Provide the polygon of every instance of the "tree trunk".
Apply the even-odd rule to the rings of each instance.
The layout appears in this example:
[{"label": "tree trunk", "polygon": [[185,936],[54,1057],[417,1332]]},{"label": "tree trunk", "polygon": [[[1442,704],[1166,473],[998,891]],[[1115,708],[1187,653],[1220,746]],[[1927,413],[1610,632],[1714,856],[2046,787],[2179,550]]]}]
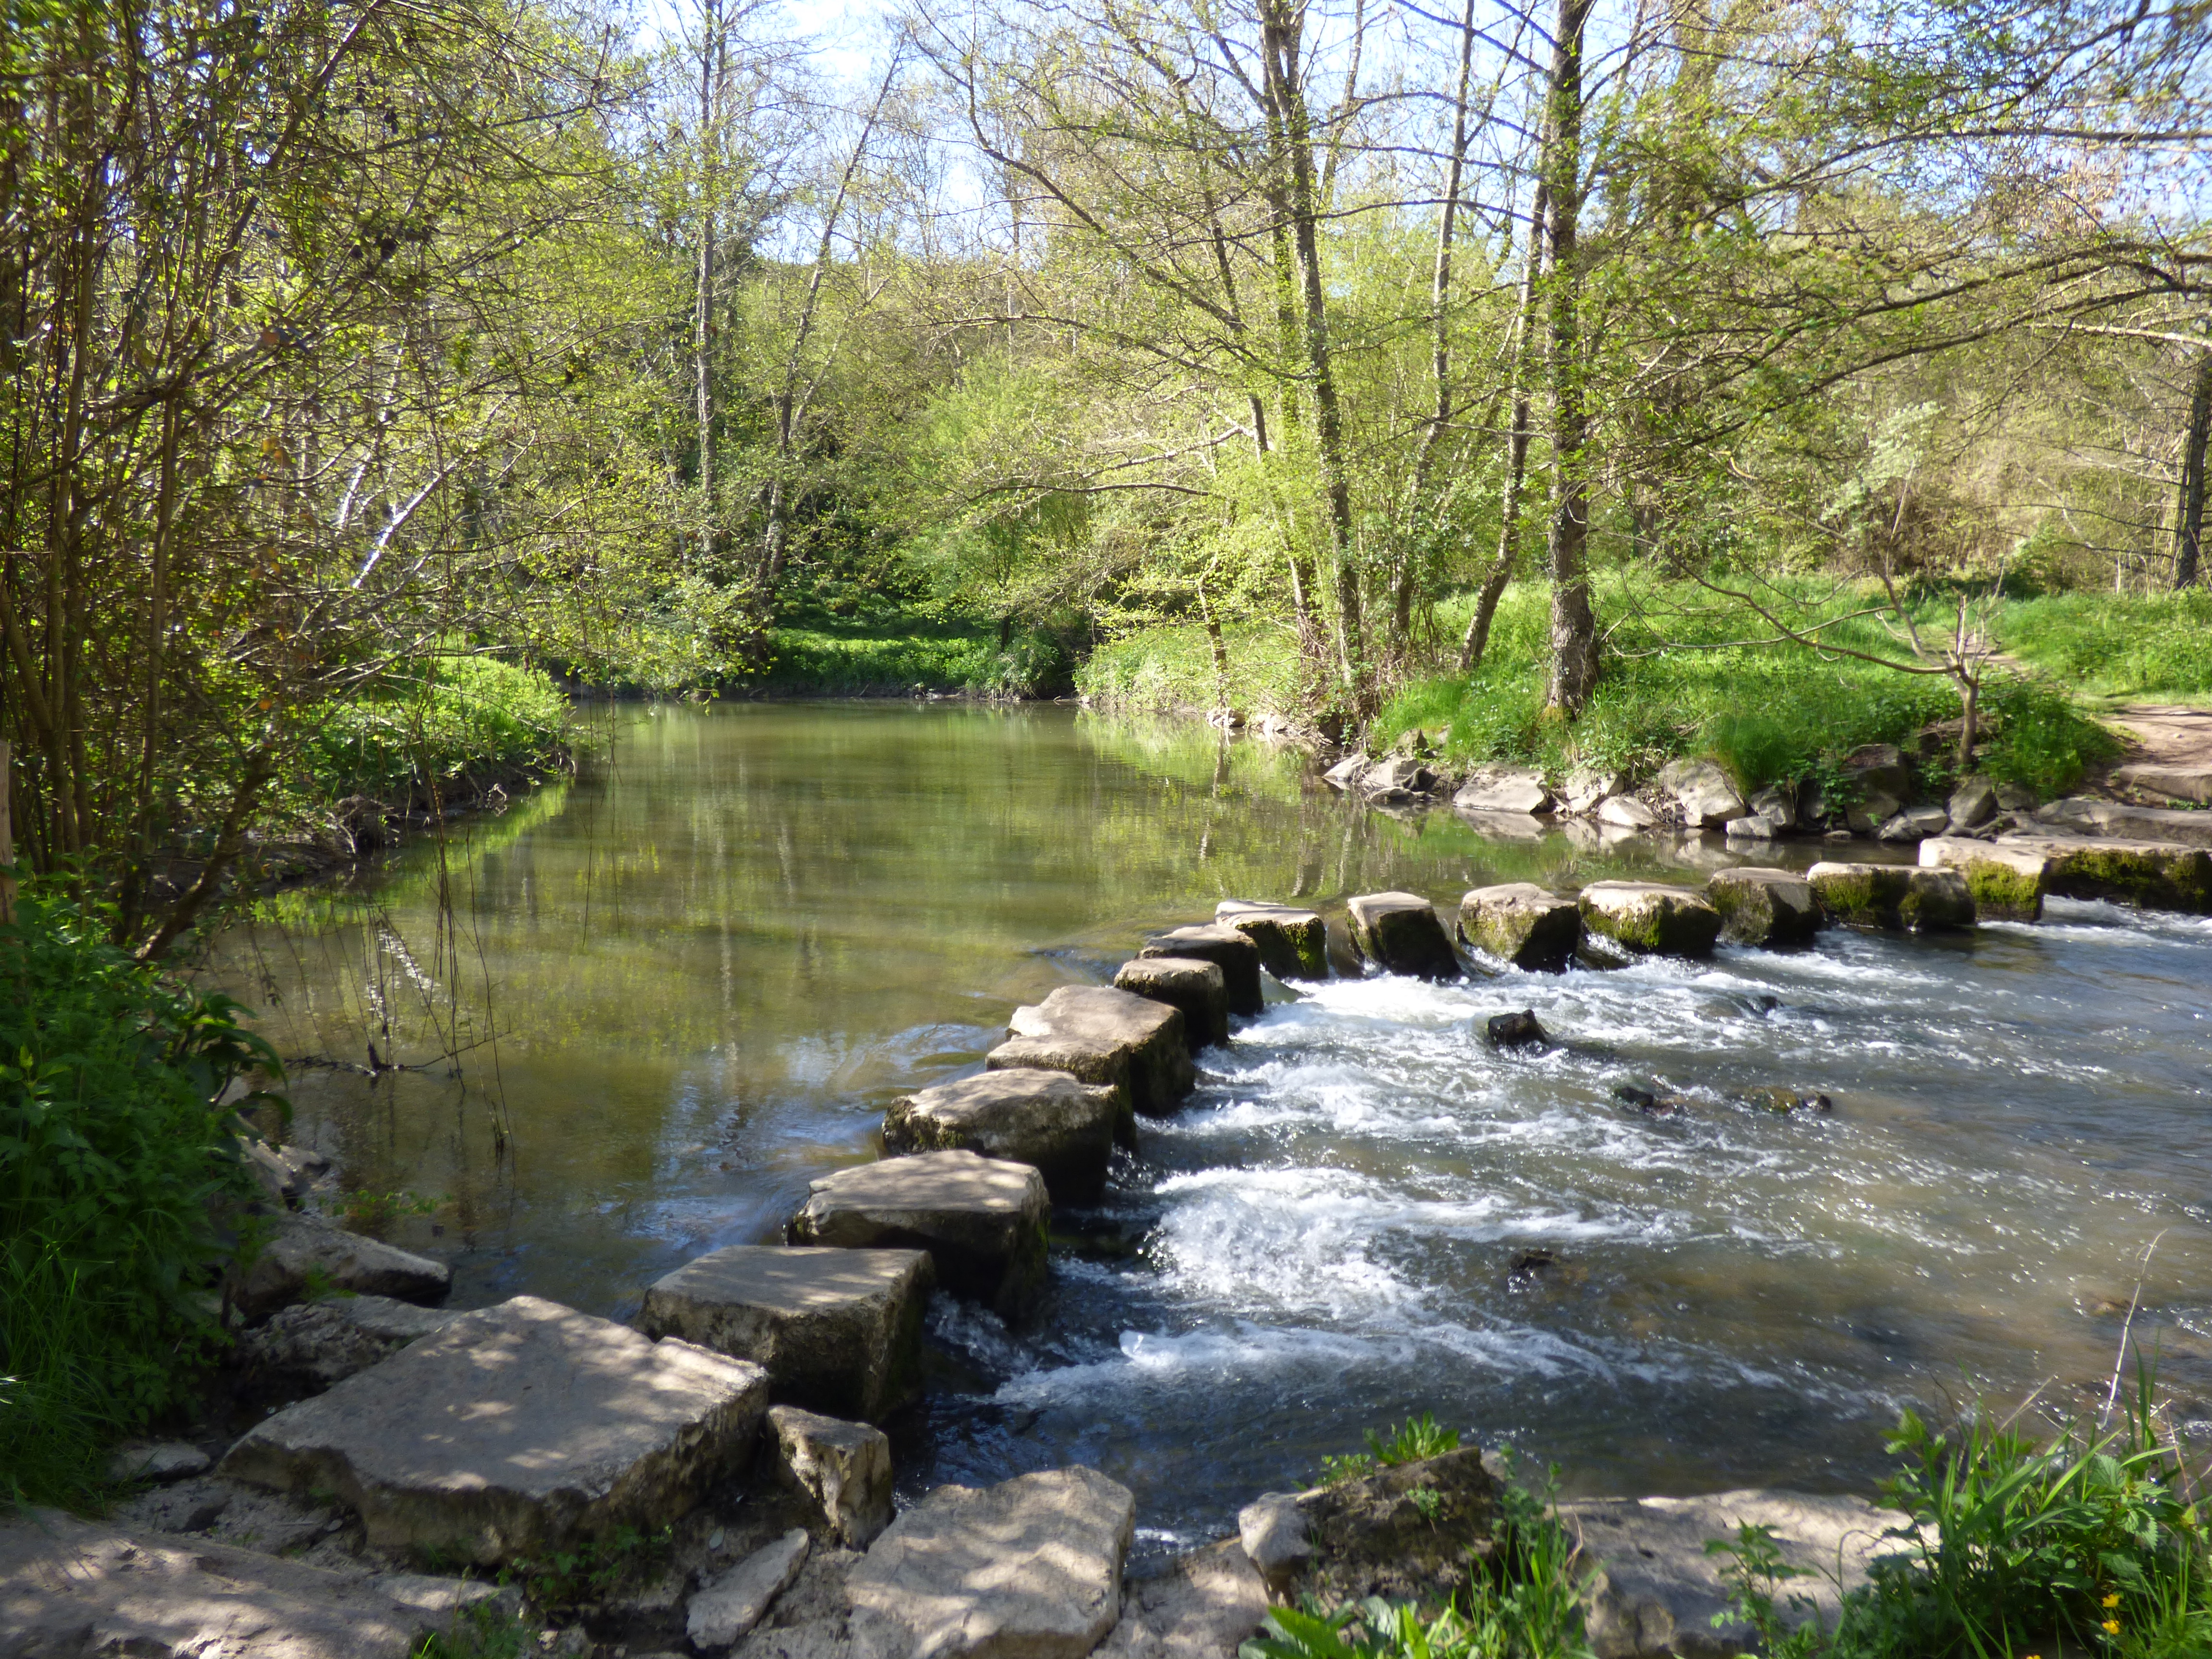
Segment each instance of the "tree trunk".
[{"label": "tree trunk", "polygon": [[2190,417],[2185,441],[2177,516],[2174,586],[2179,589],[2194,586],[2201,580],[2201,562],[2206,492],[2208,439],[2212,439],[2212,348],[2200,355],[2192,394]]},{"label": "tree trunk", "polygon": [[1543,255],[1543,228],[1549,200],[1540,178],[1532,199],[1516,309],[1509,374],[1513,400],[1504,487],[1501,493],[1499,537],[1493,561],[1478,594],[1477,604],[1462,640],[1458,665],[1461,674],[1472,674],[1482,662],[1498,604],[1510,580],[1516,558],[1530,433],[1531,409],[1527,380],[1528,349],[1535,322],[1536,273]]},{"label": "tree trunk", "polygon": [[1546,230],[1549,266],[1549,371],[1553,403],[1553,483],[1547,550],[1552,585],[1550,710],[1570,720],[1579,714],[1599,677],[1595,629],[1589,598],[1587,562],[1588,489],[1585,450],[1588,426],[1580,337],[1577,229],[1581,196],[1580,132],[1582,112],[1580,58],[1591,0],[1560,0],[1550,80],[1546,153],[1540,173],[1551,203]]},{"label": "tree trunk", "polygon": [[702,29],[699,99],[701,176],[695,318],[694,362],[697,434],[697,480],[706,520],[701,532],[701,559],[710,566],[714,557],[714,403],[712,380],[712,316],[717,206],[715,198],[719,139],[716,119],[716,81],[721,30],[718,0],[702,0]]}]

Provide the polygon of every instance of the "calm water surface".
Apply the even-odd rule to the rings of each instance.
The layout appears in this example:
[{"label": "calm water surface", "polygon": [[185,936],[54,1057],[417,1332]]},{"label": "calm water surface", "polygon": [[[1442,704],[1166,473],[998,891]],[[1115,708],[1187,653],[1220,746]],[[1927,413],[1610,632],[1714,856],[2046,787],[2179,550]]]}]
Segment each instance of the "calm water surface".
[{"label": "calm water surface", "polygon": [[[1239,1503],[1307,1474],[1372,1425],[1423,1410],[1558,1462],[1571,1492],[1688,1492],[1766,1482],[1864,1489],[1899,1405],[2102,1391],[2129,1312],[2197,1417],[2212,1395],[2212,1127],[2205,1061],[2212,922],[2061,903],[2046,921],[1933,942],[1828,933],[1814,949],[1437,987],[1381,977],[1290,988],[1204,1064],[1189,1110],[1145,1129],[1101,1212],[1060,1218],[1054,1307],[1027,1331],[946,1304],[933,1318],[933,1403],[906,1436],[908,1488],[1083,1461],[1133,1486],[1153,1547],[1224,1529]],[[313,1063],[295,1070],[296,1133],[337,1158],[350,1192],[434,1196],[436,1213],[391,1224],[389,1237],[452,1260],[459,1306],[530,1291],[625,1318],[653,1278],[709,1248],[772,1239],[816,1174],[875,1156],[880,1113],[897,1092],[977,1070],[1013,1006],[1062,983],[1103,981],[1146,932],[1209,915],[1219,897],[1297,898],[1333,915],[1349,894],[1402,887],[1447,902],[1480,882],[1705,872],[1732,860],[1714,843],[1484,834],[1444,812],[1401,821],[1304,779],[1297,757],[1192,727],[1127,724],[1062,709],[851,703],[616,710],[582,775],[403,857],[353,892],[289,896],[225,939],[216,975],[252,1003],[287,1056],[358,1066],[369,1050],[416,1067],[379,1078]],[[1479,1017],[1526,1006],[1567,1046],[1543,1059],[1488,1052]],[[1832,1115],[1780,1120],[1729,1101],[1729,1091],[1769,1083],[1825,1089]],[[1610,1097],[1624,1081],[1686,1090],[1701,1103],[1680,1119],[1642,1120]]]}]

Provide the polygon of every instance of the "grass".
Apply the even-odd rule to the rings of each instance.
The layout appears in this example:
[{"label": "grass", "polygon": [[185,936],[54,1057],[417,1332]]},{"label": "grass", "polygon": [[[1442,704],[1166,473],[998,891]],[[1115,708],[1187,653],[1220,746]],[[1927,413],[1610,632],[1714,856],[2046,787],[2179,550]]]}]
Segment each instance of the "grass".
[{"label": "grass", "polygon": [[798,614],[780,624],[770,635],[771,665],[748,689],[786,695],[854,696],[909,694],[915,689],[1010,696],[1054,696],[1071,688],[1070,661],[1063,644],[1048,634],[1031,629],[1012,629],[1002,647],[997,626],[968,619],[934,620],[922,616],[865,615],[848,619],[818,609]]},{"label": "grass", "polygon": [[2013,601],[2002,608],[1996,630],[2001,644],[2013,654],[2082,693],[2114,697],[2199,700],[2212,696],[2212,593],[2198,587],[2184,592],[2142,596],[2074,593]]},{"label": "grass", "polygon": [[[1212,709],[1220,704],[1224,683],[1218,678],[1211,641],[1202,627],[1162,626],[1128,635],[1099,646],[1075,674],[1079,690],[1105,703],[1145,708],[1194,708]],[[1255,624],[1224,628],[1224,647],[1229,666],[1225,686],[1228,704],[1252,717],[1268,713],[1291,714],[1300,710],[1299,672],[1295,637],[1286,627]]]},{"label": "grass", "polygon": [[359,794],[383,799],[422,792],[430,782],[447,799],[477,793],[464,781],[469,778],[506,778],[555,767],[567,757],[571,741],[568,700],[557,684],[540,670],[480,654],[432,658],[411,673],[394,673],[362,695],[325,709],[315,720],[307,747],[301,792],[318,805]]},{"label": "grass", "polygon": [[240,1024],[236,1005],[155,976],[106,942],[104,922],[64,898],[28,886],[18,896],[15,921],[0,927],[0,1502],[81,1507],[97,1498],[106,1447],[185,1400],[195,1365],[222,1340],[206,1294],[239,1245],[218,1233],[216,1206],[252,1190],[223,1109],[213,1103],[235,1078],[258,1066],[276,1068],[274,1052]]}]

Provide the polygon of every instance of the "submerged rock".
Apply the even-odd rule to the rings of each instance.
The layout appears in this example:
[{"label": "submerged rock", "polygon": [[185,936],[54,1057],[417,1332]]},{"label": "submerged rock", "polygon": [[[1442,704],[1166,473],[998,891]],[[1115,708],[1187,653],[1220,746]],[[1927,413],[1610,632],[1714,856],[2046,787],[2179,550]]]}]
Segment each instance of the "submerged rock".
[{"label": "submerged rock", "polygon": [[1088,1084],[1067,1072],[1030,1067],[996,1070],[916,1091],[893,1102],[883,1121],[885,1146],[895,1154],[959,1149],[1037,1168],[1054,1200],[1084,1205],[1096,1202],[1102,1193],[1123,1109],[1121,1092],[1110,1085]]},{"label": "submerged rock", "polygon": [[1353,939],[1363,957],[1386,972],[1437,981],[1455,980],[1461,976],[1460,963],[1433,906],[1425,899],[1402,891],[1358,896],[1347,902]]},{"label": "submerged rock", "polygon": [[650,1337],[672,1336],[763,1366],[773,1400],[870,1419],[881,1418],[916,1397],[921,1390],[923,1321],[935,1273],[931,1255],[921,1249],[842,1249],[738,1245],[711,1252],[665,1275],[647,1289],[637,1323]]},{"label": "submerged rock", "polygon": [[1770,1086],[1744,1091],[1735,1097],[1742,1103],[1780,1115],[1786,1115],[1801,1112],[1824,1113],[1832,1110],[1833,1102],[1826,1093],[1801,1091],[1796,1089]]},{"label": "submerged rock", "polygon": [[811,1182],[808,1200],[786,1226],[789,1243],[856,1249],[920,1249],[930,1252],[939,1284],[951,1293],[988,1305],[1006,1319],[1018,1320],[1033,1310],[1045,1287],[1048,1200],[1042,1178],[1034,1168],[955,1151],[927,1153],[848,1168]]},{"label": "submerged rock", "polygon": [[1139,954],[1139,960],[1164,957],[1193,958],[1214,964],[1222,972],[1229,1014],[1243,1017],[1256,1016],[1265,1009],[1261,977],[1263,955],[1256,941],[1238,928],[1217,922],[1178,927],[1147,939]]},{"label": "submerged rock", "polygon": [[1920,842],[1917,857],[1922,867],[1952,869],[1962,876],[1980,918],[2032,921],[2039,920],[2051,879],[2053,860],[2036,848],[1960,837],[1933,837]]},{"label": "submerged rock", "polygon": [[1904,866],[1823,862],[1814,865],[1806,876],[1824,910],[1838,923],[1856,927],[1915,932],[1970,928],[1976,921],[1975,902],[1963,878],[1953,870]]},{"label": "submerged rock", "polygon": [[1531,1009],[1490,1016],[1485,1024],[1485,1036],[1491,1048],[1504,1049],[1550,1047],[1551,1039]]},{"label": "submerged rock", "polygon": [[1578,903],[1530,883],[1508,883],[1472,890],[1463,895],[1460,907],[1460,936],[1468,945],[1519,969],[1553,972],[1565,970],[1582,941],[1583,921]]},{"label": "submerged rock", "polygon": [[807,1496],[817,1505],[833,1537],[848,1547],[865,1548],[890,1522],[893,1516],[891,1449],[889,1439],[879,1429],[779,1405],[770,1408],[767,1418],[776,1444],[776,1472],[781,1483]]},{"label": "submerged rock", "polygon": [[1721,916],[1713,904],[1696,889],[1668,884],[1616,880],[1592,883],[1582,890],[1578,901],[1585,928],[1632,952],[1698,957],[1709,955],[1720,933]]},{"label": "submerged rock", "polygon": [[1282,905],[1226,899],[1216,907],[1217,921],[1252,940],[1266,971],[1282,981],[1327,979],[1328,973],[1327,927],[1324,920],[1314,911]]},{"label": "submerged rock", "polygon": [[[1116,971],[1114,987],[1180,1010],[1187,1045],[1194,1054],[1202,1048],[1226,1042],[1229,1033],[1229,1008],[1223,970],[1212,962],[1182,957],[1153,956],[1127,962]],[[1239,936],[1238,943],[1250,948]]]},{"label": "submerged rock", "polygon": [[1323,773],[1323,781],[1340,789],[1349,789],[1374,763],[1373,759],[1363,753],[1353,753],[1344,757]]},{"label": "submerged rock", "polygon": [[1051,992],[1041,1005],[1017,1007],[1010,1021],[1009,1038],[985,1057],[990,1070],[1030,1067],[1066,1072],[1087,1082],[1118,1087],[1132,1111],[1160,1116],[1173,1111],[1195,1081],[1180,1012],[1158,1002],[1111,988],[1062,986]]},{"label": "submerged rock", "polygon": [[534,1297],[473,1312],[316,1398],[289,1407],[252,1428],[226,1455],[220,1471],[229,1478],[285,1492],[329,1491],[360,1515],[372,1547],[434,1552],[484,1565],[547,1553],[623,1526],[655,1527],[687,1512],[707,1491],[746,1467],[768,1403],[768,1376],[763,1368],[674,1340],[656,1343],[635,1331]]},{"label": "submerged rock", "polygon": [[1736,943],[1761,946],[1802,942],[1813,937],[1824,920],[1809,883],[1801,876],[1780,869],[1745,866],[1717,872],[1708,881],[1705,893],[1722,919],[1721,936]]},{"label": "submerged rock", "polygon": [[1086,1659],[1121,1616],[1122,1570],[1133,1534],[1135,1505],[1129,1491],[1095,1471],[1080,1466],[1024,1475],[985,1488],[940,1486],[898,1518],[875,1542],[846,1583],[854,1612],[889,1626],[906,1653],[936,1659]]},{"label": "submerged rock", "polygon": [[1614,1098],[1632,1109],[1650,1116],[1678,1116],[1693,1103],[1689,1097],[1676,1092],[1657,1092],[1632,1085],[1615,1085],[1612,1092]]}]

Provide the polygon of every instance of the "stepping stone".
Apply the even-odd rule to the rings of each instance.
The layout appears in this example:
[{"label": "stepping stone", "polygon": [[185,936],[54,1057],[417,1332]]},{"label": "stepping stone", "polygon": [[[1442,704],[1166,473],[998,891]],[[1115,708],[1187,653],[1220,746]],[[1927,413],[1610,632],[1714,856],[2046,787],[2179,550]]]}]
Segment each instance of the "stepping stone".
[{"label": "stepping stone", "polygon": [[1616,880],[1595,882],[1583,888],[1578,902],[1586,932],[1601,936],[1633,953],[1702,957],[1710,954],[1720,933],[1721,915],[1698,890],[1675,884]]},{"label": "stepping stone", "polygon": [[1976,924],[1975,902],[1962,876],[1954,870],[1849,862],[1823,862],[1814,865],[1806,876],[1825,912],[1841,924],[1855,927],[1917,933],[1969,928]]},{"label": "stepping stone", "polygon": [[728,1648],[751,1630],[776,1599],[795,1580],[809,1553],[811,1540],[805,1528],[796,1528],[757,1551],[705,1584],[686,1606],[686,1634],[695,1647],[703,1651]]},{"label": "stepping stone", "polygon": [[2162,796],[2169,799],[2191,801],[2203,805],[2212,805],[2212,768],[2138,763],[2118,767],[2112,775],[2113,782]]},{"label": "stepping stone", "polygon": [[1116,1624],[1121,1611],[1122,1569],[1133,1533],[1134,1502],[1127,1488],[1090,1468],[1077,1467],[1027,1474],[985,1488],[941,1486],[896,1520],[874,1543],[846,1583],[855,1612],[886,1621],[900,1632],[906,1651],[933,1659],[1085,1659]]},{"label": "stepping stone", "polygon": [[1994,843],[1971,837],[1932,837],[1919,843],[1918,861],[1923,867],[1954,870],[1963,878],[1980,918],[2033,921],[2040,919],[2044,899],[2050,888],[2054,859],[2036,848],[2013,843]]},{"label": "stepping stone", "polygon": [[82,1521],[50,1510],[0,1518],[0,1638],[14,1656],[136,1655],[180,1659],[186,1656],[255,1656],[264,1659],[409,1659],[429,1635],[456,1635],[461,1611],[479,1602],[515,1599],[495,1585],[406,1573],[337,1572],[254,1550]]},{"label": "stepping stone", "polygon": [[849,1549],[865,1549],[893,1518],[891,1449],[889,1439],[879,1429],[778,1405],[769,1411],[769,1424],[776,1443],[776,1473],[781,1483],[811,1498],[818,1506],[834,1537]]},{"label": "stepping stone", "polygon": [[1721,936],[1736,943],[1758,946],[1802,942],[1811,939],[1825,920],[1809,883],[1801,875],[1775,868],[1744,866],[1717,872],[1707,883],[1706,896],[1722,918]]},{"label": "stepping stone", "polygon": [[857,1249],[898,1248],[928,1250],[940,1285],[955,1295],[982,1303],[1011,1321],[1030,1312],[1044,1289],[1049,1203],[1042,1176],[1028,1166],[951,1150],[848,1168],[812,1182],[806,1202],[786,1226],[790,1243]]},{"label": "stepping stone", "polygon": [[1460,935],[1466,943],[1518,969],[1559,972],[1568,965],[1581,941],[1583,924],[1578,904],[1529,883],[1510,883],[1473,890],[1464,894],[1460,905]]},{"label": "stepping stone", "polygon": [[[2051,860],[2045,884],[2048,893],[2067,897],[2115,900],[2143,908],[2202,914],[2212,913],[2212,852],[2177,840],[2148,841],[2112,837],[2087,838],[2010,835],[2001,836],[1994,847],[2042,855]],[[2212,820],[2212,812],[2183,815]]]},{"label": "stepping stone", "polygon": [[1328,972],[1326,921],[1315,911],[1283,905],[1228,900],[1217,904],[1216,923],[1235,930],[1251,940],[1259,952],[1261,966],[1279,981],[1327,979]]},{"label": "stepping stone", "polygon": [[459,1317],[445,1330],[256,1425],[226,1455],[219,1473],[240,1481],[295,1493],[326,1490],[360,1515],[372,1548],[432,1552],[485,1565],[545,1553],[623,1526],[656,1527],[687,1512],[707,1491],[746,1466],[767,1405],[768,1377],[763,1368],[674,1340],[656,1344],[634,1330],[537,1297],[523,1297]]},{"label": "stepping stone", "polygon": [[1031,1067],[1066,1072],[1088,1083],[1119,1088],[1128,1109],[1137,1113],[1165,1116],[1188,1095],[1194,1082],[1181,1012],[1146,998],[1111,988],[1063,986],[1054,990],[1041,1005],[1017,1007],[1010,1021],[1009,1039],[986,1055],[986,1066],[992,1070]]},{"label": "stepping stone", "polygon": [[1455,980],[1461,976],[1460,963],[1433,906],[1426,899],[1402,891],[1353,896],[1348,902],[1353,940],[1363,957],[1386,972],[1437,981]]},{"label": "stepping stone", "polygon": [[2197,848],[2212,848],[2212,814],[2191,809],[2148,807],[2085,798],[2069,798],[2047,805],[2035,811],[2035,819],[2060,831],[2087,837],[2135,839]]},{"label": "stepping stone", "polygon": [[234,1299],[249,1320],[303,1300],[317,1283],[337,1291],[428,1304],[441,1302],[451,1289],[451,1269],[445,1264],[332,1226],[311,1213],[287,1213],[276,1218],[276,1231],[248,1267]]},{"label": "stepping stone", "polygon": [[1054,1202],[1094,1204],[1102,1194],[1123,1109],[1121,1091],[1109,1085],[1087,1084],[1066,1071],[1018,1067],[993,1071],[917,1091],[893,1102],[884,1120],[886,1148],[896,1154],[959,1149],[1034,1167],[1040,1172]]},{"label": "stepping stone", "polygon": [[921,1393],[922,1323],[935,1274],[930,1255],[921,1249],[848,1249],[737,1245],[713,1252],[668,1273],[647,1290],[637,1324],[650,1337],[672,1336],[763,1367],[772,1400],[873,1420],[908,1403]]},{"label": "stepping stone", "polygon": [[[1214,963],[1191,957],[1158,955],[1127,962],[1115,973],[1115,988],[1177,1008],[1183,1014],[1186,1043],[1194,1054],[1203,1047],[1227,1042],[1229,1035],[1227,997],[1223,970]],[[1254,978],[1257,978],[1256,951],[1238,934],[1237,940],[1252,955]]]},{"label": "stepping stone", "polygon": [[1262,959],[1257,942],[1236,927],[1215,923],[1181,927],[1147,939],[1139,953],[1139,959],[1164,957],[1193,958],[1215,964],[1223,973],[1229,1014],[1255,1017],[1265,1009],[1261,975]]}]

